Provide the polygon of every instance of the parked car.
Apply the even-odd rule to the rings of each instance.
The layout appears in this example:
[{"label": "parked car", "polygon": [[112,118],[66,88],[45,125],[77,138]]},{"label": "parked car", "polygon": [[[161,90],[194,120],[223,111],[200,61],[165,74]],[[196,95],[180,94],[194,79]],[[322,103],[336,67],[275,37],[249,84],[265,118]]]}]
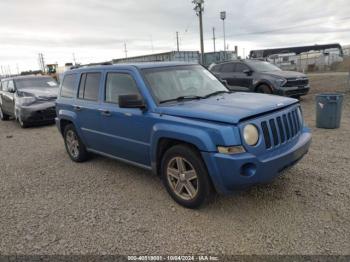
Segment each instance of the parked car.
[{"label": "parked car", "polygon": [[304,74],[293,71],[282,71],[281,69],[274,65],[265,61],[255,60],[237,60],[216,65],[211,67],[211,70],[219,79],[226,80],[230,90],[255,92],[269,94],[273,94],[298,98],[298,97],[308,94],[310,87],[308,77]]},{"label": "parked car", "polygon": [[55,103],[58,93],[58,86],[56,82],[53,78],[45,76],[19,76],[15,77],[7,78],[1,80],[0,95],[0,116],[1,120],[8,120],[12,117],[19,121],[21,127],[26,127],[32,124],[53,122],[56,116]]},{"label": "parked car", "polygon": [[76,69],[66,72],[62,82],[56,108],[57,113],[56,124],[64,139],[66,149],[72,161],[81,162],[87,160],[90,153],[95,153],[115,159],[150,170],[162,177],[165,187],[174,200],[185,207],[196,208],[206,201],[214,190],[220,193],[227,193],[259,183],[266,183],[272,180],[285,169],[293,165],[307,153],[311,140],[310,131],[304,125],[301,109],[297,99],[260,94],[255,94],[240,92],[232,93],[212,74],[202,66],[177,63],[153,63],[147,64],[101,66]]}]

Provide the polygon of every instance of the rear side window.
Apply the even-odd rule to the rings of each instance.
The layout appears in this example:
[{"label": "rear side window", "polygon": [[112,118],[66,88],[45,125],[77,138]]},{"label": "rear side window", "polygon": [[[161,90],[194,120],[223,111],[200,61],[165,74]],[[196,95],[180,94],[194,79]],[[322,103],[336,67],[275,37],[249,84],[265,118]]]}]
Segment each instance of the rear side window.
[{"label": "rear side window", "polygon": [[244,70],[248,70],[249,69],[248,66],[244,65],[246,64],[238,63],[236,66],[236,67],[235,71],[238,72],[243,72]]},{"label": "rear side window", "polygon": [[134,80],[129,74],[123,73],[108,73],[107,75],[106,88],[105,101],[108,103],[114,103],[118,104],[118,100],[120,95],[124,95],[139,94],[139,92],[136,84]]},{"label": "rear side window", "polygon": [[227,64],[223,64],[220,69],[221,72],[224,72],[231,73],[235,71],[234,68],[235,70],[235,64],[233,63],[229,63]]},{"label": "rear side window", "polygon": [[14,89],[14,84],[13,80],[10,80],[8,83],[7,89]]},{"label": "rear side window", "polygon": [[8,81],[3,81],[2,84],[2,89],[3,91],[7,91],[7,89]]},{"label": "rear side window", "polygon": [[66,75],[63,80],[62,85],[61,92],[61,96],[67,98],[73,98],[75,95],[74,91],[75,89],[76,77],[78,76],[75,74],[69,74],[71,75]]},{"label": "rear side window", "polygon": [[82,74],[79,87],[79,93],[78,97],[81,99],[93,101],[97,101],[98,99],[99,89],[101,77],[101,73],[85,73],[87,74]]}]

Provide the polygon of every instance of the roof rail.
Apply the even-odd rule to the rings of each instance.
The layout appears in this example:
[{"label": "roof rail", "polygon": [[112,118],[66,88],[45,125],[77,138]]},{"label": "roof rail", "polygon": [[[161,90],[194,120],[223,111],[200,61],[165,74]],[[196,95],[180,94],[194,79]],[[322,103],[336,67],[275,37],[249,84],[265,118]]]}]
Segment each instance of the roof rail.
[{"label": "roof rail", "polygon": [[109,65],[113,65],[113,63],[109,61],[106,62],[92,63],[81,65],[77,65],[70,67],[71,71],[73,69],[76,69],[84,67],[99,66]]}]

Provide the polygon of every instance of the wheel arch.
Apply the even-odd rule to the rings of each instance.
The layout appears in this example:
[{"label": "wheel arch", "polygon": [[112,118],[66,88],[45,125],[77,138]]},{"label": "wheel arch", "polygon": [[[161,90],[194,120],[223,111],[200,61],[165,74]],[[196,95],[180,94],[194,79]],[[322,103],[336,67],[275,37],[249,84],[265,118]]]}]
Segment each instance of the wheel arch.
[{"label": "wheel arch", "polygon": [[274,89],[272,83],[270,81],[266,80],[262,80],[260,81],[256,84],[254,88],[254,92],[257,92],[258,88],[263,85],[265,85],[269,87],[272,93],[274,93]]}]

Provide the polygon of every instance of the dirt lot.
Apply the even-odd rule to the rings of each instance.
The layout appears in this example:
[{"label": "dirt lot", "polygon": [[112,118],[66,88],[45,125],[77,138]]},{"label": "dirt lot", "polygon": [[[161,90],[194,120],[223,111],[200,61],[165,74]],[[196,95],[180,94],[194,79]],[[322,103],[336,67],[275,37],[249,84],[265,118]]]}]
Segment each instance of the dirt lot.
[{"label": "dirt lot", "polygon": [[77,164],[70,161],[64,149],[62,139],[54,126],[22,129],[12,121],[0,123],[0,254],[153,254],[227,254],[350,254],[350,108],[349,91],[346,95],[342,125],[339,130],[323,130],[315,128],[315,112],[314,97],[315,93],[331,90],[345,92],[346,76],[327,76],[312,76],[312,93],[302,100],[306,122],[313,130],[313,142],[310,152],[299,164],[288,171],[271,185],[254,187],[248,191],[228,196],[219,196],[208,206],[198,211],[188,210],[177,205],[170,199],[158,178],[143,170],[101,157],[96,157],[87,163]]}]

